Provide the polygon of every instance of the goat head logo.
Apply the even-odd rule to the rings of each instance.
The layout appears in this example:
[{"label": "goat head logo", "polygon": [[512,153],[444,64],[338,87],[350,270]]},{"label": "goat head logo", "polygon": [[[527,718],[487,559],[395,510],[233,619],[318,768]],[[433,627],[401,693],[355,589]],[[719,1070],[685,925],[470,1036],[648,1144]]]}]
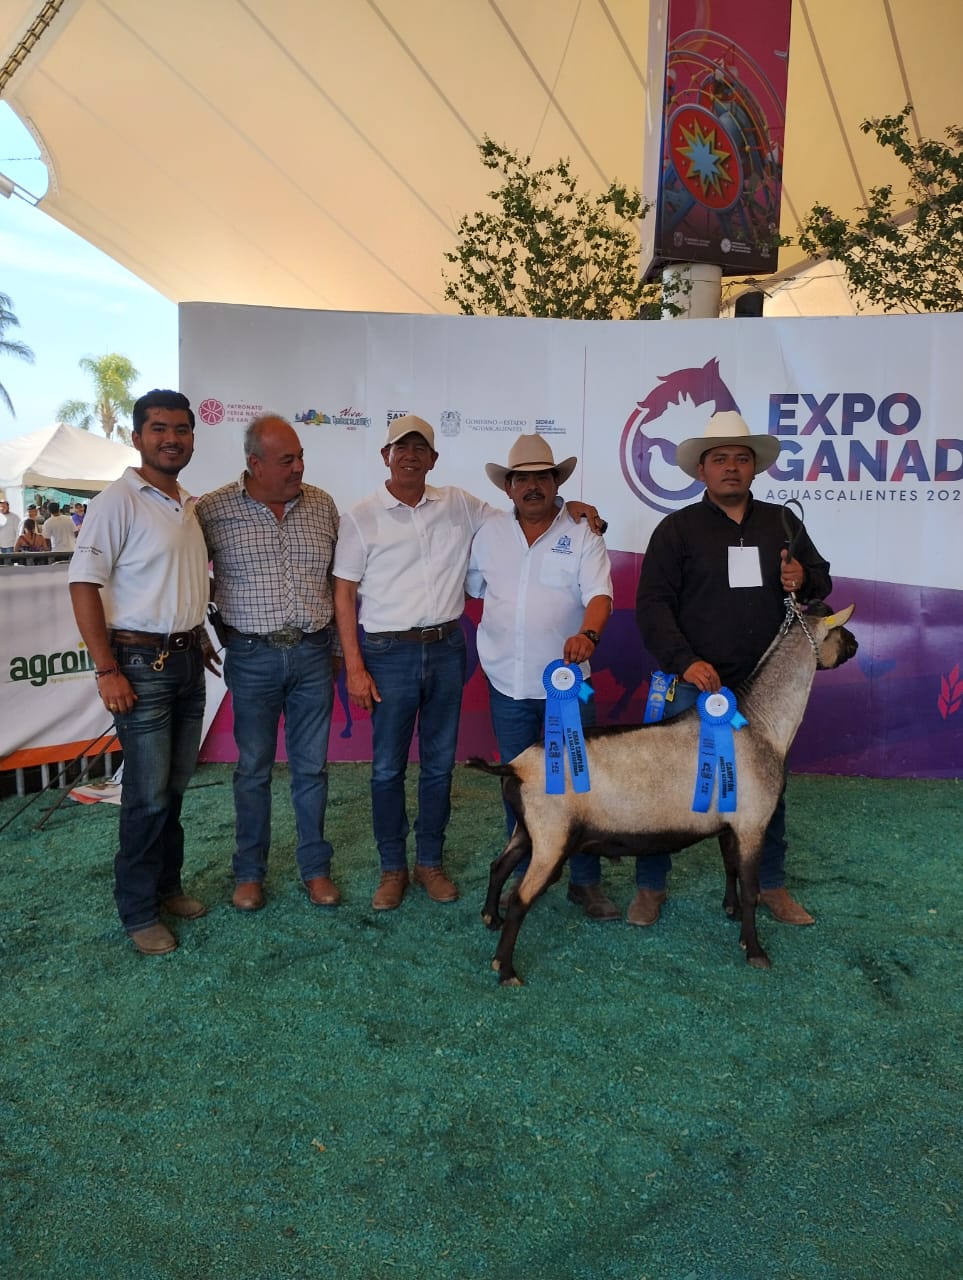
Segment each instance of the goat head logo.
[{"label": "goat head logo", "polygon": [[[644,503],[665,515],[697,497],[703,486],[678,470],[676,460],[677,444],[684,439],[702,435],[712,413],[740,409],[720,374],[718,359],[712,358],[702,367],[683,368],[659,377],[658,384],[635,407],[628,417],[621,436],[620,457],[622,472],[631,490]],[[655,434],[651,424],[660,421],[660,434]],[[703,407],[712,404],[708,413]]]}]

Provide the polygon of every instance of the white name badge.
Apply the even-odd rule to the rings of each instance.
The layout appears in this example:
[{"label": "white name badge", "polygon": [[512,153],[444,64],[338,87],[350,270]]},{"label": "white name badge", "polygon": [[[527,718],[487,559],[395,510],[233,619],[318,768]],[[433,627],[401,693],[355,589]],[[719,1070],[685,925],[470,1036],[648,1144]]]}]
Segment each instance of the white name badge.
[{"label": "white name badge", "polygon": [[728,547],[728,565],[729,587],[734,588],[747,588],[763,586],[759,553],[758,547],[740,547]]}]

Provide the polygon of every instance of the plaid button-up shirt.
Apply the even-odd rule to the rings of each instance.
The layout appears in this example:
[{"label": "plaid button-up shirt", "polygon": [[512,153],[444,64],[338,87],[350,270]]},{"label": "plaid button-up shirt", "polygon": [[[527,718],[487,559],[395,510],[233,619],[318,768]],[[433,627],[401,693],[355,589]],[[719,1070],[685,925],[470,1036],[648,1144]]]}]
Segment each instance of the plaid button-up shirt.
[{"label": "plaid button-up shirt", "polygon": [[204,496],[195,505],[214,568],[214,599],[225,623],[243,633],[265,634],[291,626],[313,633],[334,621],[331,571],[340,520],[333,500],[327,492],[305,483],[299,495],[286,505],[280,521],[268,507],[248,496],[242,478]]}]

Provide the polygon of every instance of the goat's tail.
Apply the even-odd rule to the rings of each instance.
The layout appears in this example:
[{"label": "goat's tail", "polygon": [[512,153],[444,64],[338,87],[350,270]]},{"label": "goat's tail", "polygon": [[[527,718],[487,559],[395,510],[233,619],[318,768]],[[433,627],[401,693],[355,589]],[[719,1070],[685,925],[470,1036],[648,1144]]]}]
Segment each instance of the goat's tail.
[{"label": "goat's tail", "polygon": [[471,757],[466,762],[467,767],[474,768],[499,777],[516,777],[516,771],[511,764],[497,764],[489,762],[479,757]]}]

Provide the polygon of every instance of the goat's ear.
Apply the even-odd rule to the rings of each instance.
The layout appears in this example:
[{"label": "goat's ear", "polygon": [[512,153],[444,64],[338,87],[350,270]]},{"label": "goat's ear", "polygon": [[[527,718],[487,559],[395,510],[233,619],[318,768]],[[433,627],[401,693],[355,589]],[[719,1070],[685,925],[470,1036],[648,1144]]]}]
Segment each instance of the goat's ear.
[{"label": "goat's ear", "polygon": [[849,620],[855,609],[855,605],[850,605],[845,609],[831,615],[824,619],[827,629],[828,630],[845,625]]}]

